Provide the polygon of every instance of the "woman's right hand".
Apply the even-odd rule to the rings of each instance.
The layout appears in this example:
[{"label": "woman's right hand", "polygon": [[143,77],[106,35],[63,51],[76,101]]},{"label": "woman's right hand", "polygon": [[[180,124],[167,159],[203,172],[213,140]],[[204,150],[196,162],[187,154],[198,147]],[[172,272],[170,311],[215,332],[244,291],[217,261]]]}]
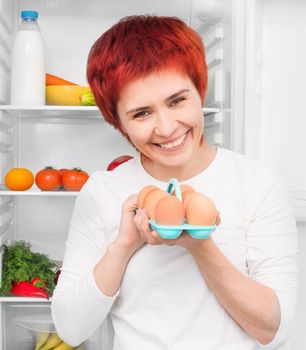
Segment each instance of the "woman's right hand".
[{"label": "woman's right hand", "polygon": [[114,296],[120,286],[126,267],[131,257],[145,242],[135,224],[135,217],[139,217],[140,213],[135,214],[135,210],[137,207],[137,195],[131,195],[122,203],[121,217],[118,234],[114,241],[109,245],[106,252],[94,268],[94,277],[98,286],[103,293],[108,296]]},{"label": "woman's right hand", "polygon": [[121,217],[118,236],[116,237],[115,242],[125,249],[131,252],[132,254],[138,249],[145,243],[145,239],[140,234],[135,224],[135,220],[139,220],[141,215],[141,210],[138,210],[135,215],[135,210],[137,207],[137,194],[128,197],[122,204]]},{"label": "woman's right hand", "polygon": [[131,195],[123,202],[121,214],[121,219],[119,228],[119,232],[115,242],[117,244],[132,255],[138,249],[145,243],[152,245],[160,244],[159,240],[153,236],[154,232],[150,230],[149,219],[145,209],[138,209],[135,215],[135,210],[137,207],[137,195]]}]

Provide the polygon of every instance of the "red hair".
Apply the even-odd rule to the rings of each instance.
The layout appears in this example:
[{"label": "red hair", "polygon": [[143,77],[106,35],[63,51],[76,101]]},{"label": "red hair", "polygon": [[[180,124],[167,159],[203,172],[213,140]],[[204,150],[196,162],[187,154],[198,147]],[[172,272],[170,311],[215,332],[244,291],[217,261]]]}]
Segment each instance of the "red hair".
[{"label": "red hair", "polygon": [[94,95],[96,102],[106,121],[122,132],[119,117],[117,113],[117,104],[122,88],[128,83],[151,73],[169,69],[175,69],[189,76],[196,88],[203,102],[207,88],[207,67],[205,59],[205,50],[200,36],[180,19],[174,17],[148,16],[130,16],[122,19],[100,36],[91,49],[88,59],[87,68],[87,78]]}]

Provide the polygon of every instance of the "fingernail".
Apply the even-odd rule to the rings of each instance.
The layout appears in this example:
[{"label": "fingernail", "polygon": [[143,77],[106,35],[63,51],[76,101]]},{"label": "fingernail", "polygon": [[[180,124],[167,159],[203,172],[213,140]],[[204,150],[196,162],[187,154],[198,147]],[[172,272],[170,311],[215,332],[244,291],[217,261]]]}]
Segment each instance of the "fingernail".
[{"label": "fingernail", "polygon": [[152,231],[152,236],[155,238],[159,238],[159,236],[156,231]]}]

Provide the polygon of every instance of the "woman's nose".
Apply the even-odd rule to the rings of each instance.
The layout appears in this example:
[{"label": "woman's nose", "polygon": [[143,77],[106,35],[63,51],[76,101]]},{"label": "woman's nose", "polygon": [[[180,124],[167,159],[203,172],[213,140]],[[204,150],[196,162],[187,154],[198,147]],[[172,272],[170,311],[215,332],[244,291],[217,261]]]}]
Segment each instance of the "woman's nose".
[{"label": "woman's nose", "polygon": [[169,137],[173,134],[177,127],[177,121],[169,113],[165,112],[159,112],[156,119],[155,134],[159,136],[165,137]]}]

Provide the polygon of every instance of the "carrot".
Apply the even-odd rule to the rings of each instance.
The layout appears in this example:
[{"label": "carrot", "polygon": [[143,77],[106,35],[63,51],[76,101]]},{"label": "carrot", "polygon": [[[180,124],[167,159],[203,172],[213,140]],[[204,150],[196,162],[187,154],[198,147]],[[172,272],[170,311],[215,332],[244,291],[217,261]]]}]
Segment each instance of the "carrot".
[{"label": "carrot", "polygon": [[72,82],[66,80],[54,75],[47,73],[46,76],[46,86],[53,85],[79,85]]}]

